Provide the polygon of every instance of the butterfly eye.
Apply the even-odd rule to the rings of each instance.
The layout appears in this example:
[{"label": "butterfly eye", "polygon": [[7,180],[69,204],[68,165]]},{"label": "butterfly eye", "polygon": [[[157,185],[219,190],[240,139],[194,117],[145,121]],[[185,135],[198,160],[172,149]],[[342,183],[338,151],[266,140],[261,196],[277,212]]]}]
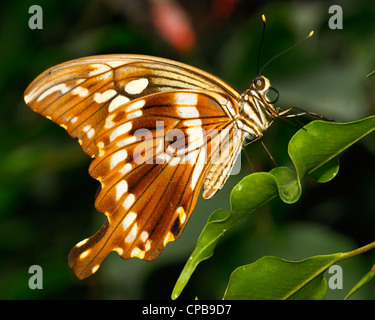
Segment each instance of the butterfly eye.
[{"label": "butterfly eye", "polygon": [[254,79],[254,83],[255,87],[259,90],[263,90],[265,86],[265,81],[263,77],[259,76]]},{"label": "butterfly eye", "polygon": [[266,91],[265,96],[265,98],[268,103],[273,104],[277,102],[279,98],[279,93],[276,88],[271,87]]}]

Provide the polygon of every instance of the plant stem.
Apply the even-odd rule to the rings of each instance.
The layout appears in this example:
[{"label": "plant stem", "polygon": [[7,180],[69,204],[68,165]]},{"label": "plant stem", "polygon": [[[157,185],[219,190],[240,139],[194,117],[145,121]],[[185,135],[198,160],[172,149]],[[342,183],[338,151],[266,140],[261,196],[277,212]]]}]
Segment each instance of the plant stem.
[{"label": "plant stem", "polygon": [[375,241],[371,243],[357,249],[344,253],[343,254],[339,261],[347,259],[361,254],[373,249],[375,249]]}]

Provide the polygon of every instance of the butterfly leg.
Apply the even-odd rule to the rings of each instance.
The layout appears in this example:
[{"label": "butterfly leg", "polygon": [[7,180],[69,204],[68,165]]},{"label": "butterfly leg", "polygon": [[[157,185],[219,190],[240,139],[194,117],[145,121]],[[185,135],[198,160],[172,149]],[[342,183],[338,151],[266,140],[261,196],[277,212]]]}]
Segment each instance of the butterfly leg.
[{"label": "butterfly leg", "polygon": [[[332,122],[333,120],[326,117],[322,115],[312,112],[306,111],[300,108],[296,107],[291,107],[289,108],[284,110],[280,112],[278,112],[278,116],[280,117],[289,118],[302,116],[306,115],[310,116],[323,120]],[[296,110],[300,112],[297,113],[287,114],[292,110]]]}]

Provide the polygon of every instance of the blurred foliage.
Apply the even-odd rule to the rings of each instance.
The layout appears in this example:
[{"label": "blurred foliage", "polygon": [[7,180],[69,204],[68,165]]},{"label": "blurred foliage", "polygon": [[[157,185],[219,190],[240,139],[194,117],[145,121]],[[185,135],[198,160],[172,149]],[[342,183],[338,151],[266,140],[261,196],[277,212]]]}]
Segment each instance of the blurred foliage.
[{"label": "blurred foliage", "polygon": [[[9,1],[0,2],[0,40],[2,45],[0,55],[0,258],[0,299],[169,299],[174,284],[210,213],[217,208],[228,210],[229,192],[239,180],[252,171],[243,159],[241,174],[231,177],[219,195],[208,201],[199,200],[190,222],[179,240],[168,245],[161,256],[151,263],[133,259],[124,262],[114,252],[105,262],[95,276],[83,281],[76,280],[67,264],[67,254],[76,243],[97,230],[105,218],[94,209],[94,196],[99,184],[88,175],[89,159],[63,129],[31,111],[23,102],[23,93],[29,83],[44,70],[58,63],[83,56],[106,53],[139,53],[175,59],[195,66],[221,77],[242,91],[247,87],[256,73],[256,63],[261,34],[261,13],[267,16],[267,30],[261,57],[261,66],[273,56],[305,36],[311,29],[315,30],[314,37],[271,63],[263,72],[280,92],[279,106],[288,107],[292,105],[323,114],[339,121],[355,120],[375,113],[375,77],[365,77],[374,70],[375,34],[375,7],[372,0],[313,1],[232,1],[233,7],[220,6],[225,0],[175,0],[189,18],[195,37],[195,46],[185,51],[168,41],[153,22],[150,7],[156,1],[108,0],[67,0]],[[183,293],[182,298],[193,298],[200,291],[200,298],[221,298],[231,272],[238,266],[248,264],[265,255],[275,255],[292,260],[300,260],[309,256],[350,250],[373,241],[375,221],[375,174],[374,170],[375,138],[373,134],[344,153],[340,160],[340,172],[333,181],[323,185],[306,180],[301,200],[292,206],[274,200],[224,236],[216,250],[214,258],[200,265]],[[262,139],[280,165],[288,165],[287,142],[298,128],[277,120]],[[375,254],[371,253],[340,263],[344,271],[344,289],[350,289],[375,263]],[[270,170],[273,165],[258,142],[246,148],[258,171]],[[333,4],[341,4],[344,15],[343,30],[331,30],[328,26],[328,7]],[[30,290],[28,286],[28,268],[35,263],[43,267],[43,290]],[[28,27],[29,7],[38,3],[43,9],[43,30],[32,30]],[[375,299],[374,282],[351,295],[351,299]],[[327,299],[343,298],[348,290],[328,290]]]}]

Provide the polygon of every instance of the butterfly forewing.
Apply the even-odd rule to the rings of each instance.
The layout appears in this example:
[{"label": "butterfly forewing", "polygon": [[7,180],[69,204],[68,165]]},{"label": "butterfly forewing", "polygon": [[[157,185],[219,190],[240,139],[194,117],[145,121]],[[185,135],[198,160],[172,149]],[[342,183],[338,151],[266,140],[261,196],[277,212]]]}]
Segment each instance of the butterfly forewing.
[{"label": "butterfly forewing", "polygon": [[235,98],[239,96],[238,92],[220,79],[193,67],[180,63],[164,59],[147,56],[135,55],[103,55],[78,59],[66,62],[49,69],[43,73],[32,82],[25,92],[25,101],[33,110],[52,120],[66,129],[72,137],[78,137],[84,151],[93,157],[97,154],[98,150],[94,141],[97,133],[103,125],[110,108],[114,108],[126,101],[142,96],[158,92],[180,89],[203,89],[227,94]]},{"label": "butterfly forewing", "polygon": [[64,63],[48,70],[35,79],[25,92],[25,101],[34,110],[65,128],[71,136],[78,138],[84,151],[94,158],[89,170],[91,176],[99,180],[102,185],[95,202],[96,208],[107,216],[105,224],[94,236],[78,243],[69,254],[69,263],[78,278],[86,278],[96,271],[109,253],[115,251],[125,259],[133,257],[149,260],[155,259],[168,242],[178,238],[185,226],[194,208],[200,188],[204,182],[203,198],[210,198],[225,182],[240,150],[244,134],[233,121],[239,115],[238,102],[240,94],[225,82],[199,69],[166,59],[135,55],[106,55],[78,59]]}]

